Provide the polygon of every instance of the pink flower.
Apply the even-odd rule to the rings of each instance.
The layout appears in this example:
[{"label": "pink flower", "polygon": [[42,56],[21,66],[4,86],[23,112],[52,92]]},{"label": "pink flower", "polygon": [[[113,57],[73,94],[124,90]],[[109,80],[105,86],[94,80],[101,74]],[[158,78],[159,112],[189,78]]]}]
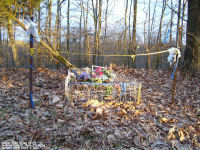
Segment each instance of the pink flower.
[{"label": "pink flower", "polygon": [[99,73],[99,72],[101,68],[102,67],[98,67],[95,71],[95,73]]},{"label": "pink flower", "polygon": [[102,70],[101,73],[100,71],[98,77],[102,76],[103,74]]}]

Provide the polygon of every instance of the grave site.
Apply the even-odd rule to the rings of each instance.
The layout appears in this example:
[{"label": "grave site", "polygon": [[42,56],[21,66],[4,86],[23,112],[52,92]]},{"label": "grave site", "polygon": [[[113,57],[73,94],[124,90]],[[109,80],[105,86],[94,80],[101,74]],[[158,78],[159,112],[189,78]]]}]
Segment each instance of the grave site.
[{"label": "grave site", "polygon": [[[71,1],[67,0],[32,0],[22,1],[6,0],[0,3],[0,136],[0,149],[5,149],[86,150],[169,150],[195,150],[200,149],[200,47],[199,13],[200,7],[198,1],[179,0],[179,2],[163,0],[159,2],[150,1],[125,0],[122,5],[121,1],[100,0],[96,1],[90,0]],[[115,8],[115,4],[119,7],[123,5],[125,15],[120,17],[120,13]],[[144,32],[140,32],[141,23],[136,22],[141,19]],[[111,25],[112,19],[116,19],[115,23],[115,30]],[[174,17],[178,25],[172,25]],[[167,18],[167,14],[171,14],[171,19]],[[90,22],[95,27],[89,28]],[[160,12],[158,17],[154,11]],[[68,12],[63,15],[64,9]],[[65,26],[64,19],[68,20]],[[138,10],[143,9],[143,14]],[[123,24],[122,28],[116,28]],[[142,19],[145,14],[146,20]],[[76,27],[78,21],[79,27]]]}]

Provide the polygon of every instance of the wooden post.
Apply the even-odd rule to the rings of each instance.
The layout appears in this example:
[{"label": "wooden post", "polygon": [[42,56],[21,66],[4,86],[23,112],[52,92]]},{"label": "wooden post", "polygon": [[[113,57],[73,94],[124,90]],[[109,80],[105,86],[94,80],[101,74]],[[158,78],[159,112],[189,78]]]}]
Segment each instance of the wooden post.
[{"label": "wooden post", "polygon": [[[176,87],[177,75],[178,67],[178,63],[176,67],[175,69],[176,69],[174,74],[173,83],[172,96],[172,101],[170,102],[174,103],[175,99],[174,101]],[[182,33],[182,29],[183,28],[179,27],[179,36],[178,47],[180,50],[181,44],[180,46],[181,42],[180,44]],[[176,54],[176,61],[178,61],[178,54]]]},{"label": "wooden post", "polygon": [[[29,87],[30,101],[30,107],[33,108],[34,108],[33,96],[32,89],[32,79],[33,65],[33,36],[34,35],[30,34],[30,53],[29,64],[30,62],[29,71]],[[33,21],[33,17],[31,17],[32,22]]]}]

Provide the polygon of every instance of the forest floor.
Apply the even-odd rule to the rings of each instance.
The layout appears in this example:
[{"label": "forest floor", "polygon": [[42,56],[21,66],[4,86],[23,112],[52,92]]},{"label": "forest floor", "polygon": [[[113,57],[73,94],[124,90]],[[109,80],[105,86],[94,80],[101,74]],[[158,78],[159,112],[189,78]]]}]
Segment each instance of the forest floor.
[{"label": "forest floor", "polygon": [[118,80],[136,80],[142,83],[142,98],[140,104],[132,106],[130,102],[119,103],[113,102],[108,104],[116,112],[115,114],[111,113],[107,114],[104,112],[101,116],[96,115],[94,109],[77,106],[73,107],[67,103],[64,94],[65,71],[58,71],[42,68],[34,69],[33,75],[34,79],[33,86],[33,92],[35,103],[35,108],[31,110],[29,106],[29,74],[28,69],[14,69],[10,70],[4,69],[0,69],[0,140],[2,148],[11,141],[18,142],[22,146],[26,146],[27,142],[32,142],[32,147],[35,142],[45,149],[67,148],[70,149],[129,149],[133,150],[142,149],[181,149],[200,149],[200,77],[193,77],[181,74],[179,71],[175,98],[175,103],[171,104],[171,97],[172,81],[170,77],[171,72],[167,71],[152,71],[132,69],[124,69],[117,68],[116,72]]}]

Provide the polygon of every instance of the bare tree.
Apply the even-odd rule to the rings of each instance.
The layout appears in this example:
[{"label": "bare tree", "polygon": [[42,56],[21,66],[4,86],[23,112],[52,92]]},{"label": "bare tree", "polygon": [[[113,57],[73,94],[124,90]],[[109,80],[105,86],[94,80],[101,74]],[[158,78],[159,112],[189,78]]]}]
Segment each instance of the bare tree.
[{"label": "bare tree", "polygon": [[48,35],[51,42],[51,28],[52,14],[52,0],[49,0],[49,4],[48,2],[49,8],[48,13],[49,19],[48,23],[49,21],[49,34]]},{"label": "bare tree", "polygon": [[9,45],[11,46],[14,59],[14,62],[17,66],[18,64],[18,53],[16,47],[15,41],[14,38],[13,27],[11,18],[8,18],[7,28],[8,32],[9,40]]},{"label": "bare tree", "polygon": [[[183,19],[185,15],[185,11],[187,0],[185,0],[184,2],[183,0],[182,13],[182,17]],[[183,24],[184,20],[182,19],[181,25],[181,29],[183,29],[183,28],[184,24],[183,26],[184,22]],[[182,46],[183,35],[182,37],[181,35],[181,46]],[[183,34],[183,33],[182,32],[182,34]],[[182,49],[183,48],[181,48],[181,49]]]},{"label": "bare tree", "polygon": [[[129,11],[129,27],[128,25],[129,36],[128,49],[128,54],[130,55],[133,48],[132,49],[132,44],[131,31],[131,27],[130,29],[131,23],[132,9],[132,0],[131,1]],[[128,67],[130,67],[130,63],[131,59],[129,56],[128,61]]]},{"label": "bare tree", "polygon": [[[171,9],[171,14],[170,27],[170,44],[172,41],[172,31],[173,23],[173,19],[174,11]],[[171,0],[171,7],[172,9],[173,7],[173,0]]]},{"label": "bare tree", "polygon": [[[105,24],[104,37],[104,44],[105,44],[103,49],[102,50],[103,55],[104,53],[104,51],[107,50],[107,46],[106,48],[107,42],[107,33],[108,19],[108,10],[109,0],[106,0],[106,5],[105,18]],[[104,60],[104,56],[102,62],[103,60],[103,65],[105,60],[105,58]]]},{"label": "bare tree", "polygon": [[160,21],[158,34],[157,39],[157,43],[159,43],[160,45],[161,41],[162,31],[162,27],[163,19],[166,7],[167,1],[165,0],[163,0],[162,11]]},{"label": "bare tree", "polygon": [[[84,49],[85,53],[88,52],[86,53],[90,53],[90,47],[89,43],[88,30],[87,28],[88,24],[88,14],[89,0],[87,0],[86,9],[85,6],[84,8],[83,1],[81,2],[81,6],[83,10],[84,25]],[[90,57],[91,56],[87,55],[87,63],[90,64]]]},{"label": "bare tree", "polygon": [[[154,28],[155,18],[156,9],[157,5],[157,0],[156,0],[153,13],[152,17],[151,26],[151,31],[150,32],[152,38],[152,33]],[[152,40],[155,40],[151,38],[151,42],[150,41],[151,45],[153,41]]]},{"label": "bare tree", "polygon": [[[82,21],[83,11],[82,6],[81,8],[81,12],[79,20],[79,53],[81,53],[81,48],[82,48],[81,44],[83,43],[81,43],[82,37]],[[80,54],[79,56],[79,61],[80,59]],[[81,2],[80,1],[80,6],[81,6]]]},{"label": "bare tree", "polygon": [[181,0],[179,0],[178,7],[177,20],[177,26],[176,39],[176,47],[178,47],[179,31],[180,24],[180,20],[181,6]]},{"label": "bare tree", "polygon": [[68,0],[67,11],[67,33],[66,42],[66,46],[67,60],[69,59],[69,46],[70,32],[70,0]]},{"label": "bare tree", "polygon": [[[94,5],[94,0],[92,0],[93,17],[93,18],[95,30],[94,33],[94,53],[97,54],[98,54],[97,60],[98,58],[97,62],[99,65],[99,61],[100,47],[100,41],[101,25],[101,21],[102,5],[102,0],[96,0],[96,2]],[[93,60],[94,65],[96,61],[96,57],[94,54],[93,59]]]},{"label": "bare tree", "polygon": [[[125,9],[125,18],[124,22],[125,20],[125,24],[124,37],[124,54],[126,54],[127,48],[127,16],[128,4],[128,0],[126,0]],[[126,56],[124,56],[124,66],[126,66]]]},{"label": "bare tree", "polygon": [[136,46],[136,30],[137,16],[137,0],[134,0],[134,6],[133,4],[134,8],[133,19],[133,28],[132,37],[132,41],[133,47],[132,45],[133,49],[133,50],[135,54]]}]

